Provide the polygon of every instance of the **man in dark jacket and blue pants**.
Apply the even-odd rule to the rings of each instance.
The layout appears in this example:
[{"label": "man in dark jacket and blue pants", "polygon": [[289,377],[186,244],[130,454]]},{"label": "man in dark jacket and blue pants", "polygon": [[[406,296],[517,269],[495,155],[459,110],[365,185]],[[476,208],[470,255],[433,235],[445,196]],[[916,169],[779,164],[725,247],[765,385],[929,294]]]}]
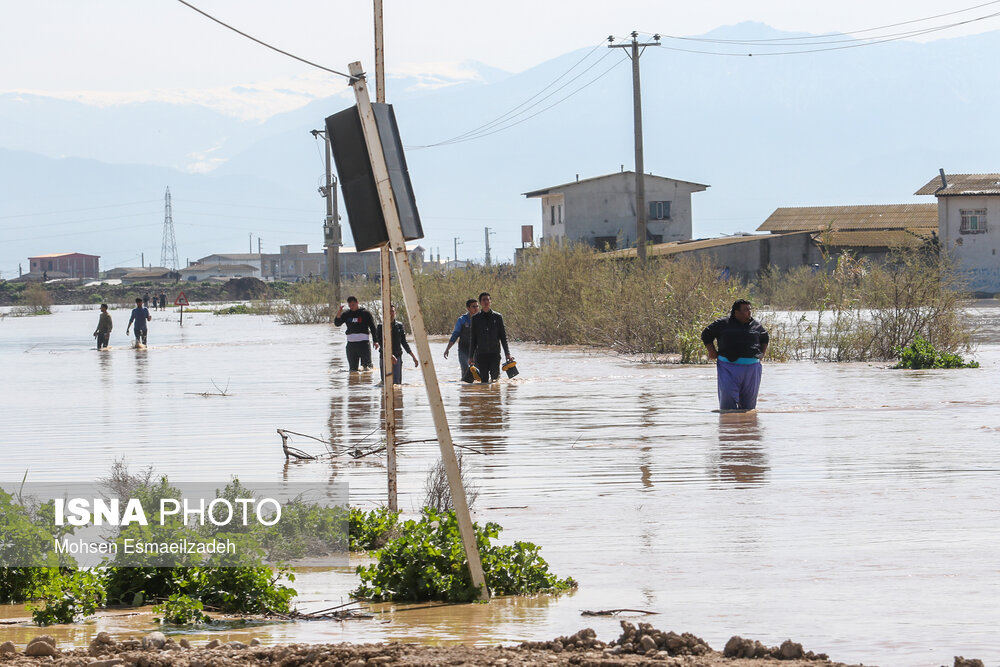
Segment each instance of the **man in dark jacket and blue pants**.
[{"label": "man in dark jacket and blue pants", "polygon": [[500,356],[501,346],[508,362],[513,359],[509,350],[503,319],[501,314],[491,310],[491,298],[488,292],[479,294],[480,312],[471,318],[469,358],[473,360],[480,373],[481,381],[485,383],[498,380],[500,371]]},{"label": "man in dark jacket and blue pants", "polygon": [[[750,301],[741,299],[734,302],[729,316],[718,319],[705,328],[701,336],[709,358],[717,361],[717,381],[720,410],[755,410],[761,375],[760,359],[765,355],[769,340],[769,334],[759,322],[752,318]],[[714,344],[718,340],[718,349]]]}]

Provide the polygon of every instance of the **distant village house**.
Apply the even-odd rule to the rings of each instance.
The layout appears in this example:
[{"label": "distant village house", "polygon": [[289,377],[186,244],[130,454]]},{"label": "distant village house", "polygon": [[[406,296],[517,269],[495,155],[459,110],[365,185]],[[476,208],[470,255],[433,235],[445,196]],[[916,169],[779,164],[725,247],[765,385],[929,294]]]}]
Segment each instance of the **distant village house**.
[{"label": "distant village house", "polygon": [[29,272],[27,279],[33,279],[40,280],[44,277],[49,279],[60,278],[86,278],[95,279],[99,277],[99,256],[73,252],[75,253],[55,253],[29,257]]},{"label": "distant village house", "polygon": [[[542,208],[542,243],[584,242],[598,249],[626,248],[636,244],[635,173],[629,170],[581,180],[523,193],[525,197],[540,199]],[[692,217],[691,194],[707,190],[708,185],[647,174],[644,178],[645,195],[647,214],[647,242],[655,244],[692,239]]]},{"label": "distant village house", "polygon": [[939,177],[933,179],[916,191],[916,195],[934,195],[937,199],[937,224],[942,245],[955,257],[968,279],[970,289],[977,293],[990,294],[1000,294],[1000,208],[1000,174],[945,174],[942,168]]}]

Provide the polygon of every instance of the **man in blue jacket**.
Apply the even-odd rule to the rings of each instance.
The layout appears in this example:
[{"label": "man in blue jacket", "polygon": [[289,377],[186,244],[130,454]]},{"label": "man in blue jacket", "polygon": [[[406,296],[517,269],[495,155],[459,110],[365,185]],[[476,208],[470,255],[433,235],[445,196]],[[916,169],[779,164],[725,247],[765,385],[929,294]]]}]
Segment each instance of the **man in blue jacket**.
[{"label": "man in blue jacket", "polygon": [[458,358],[462,377],[466,372],[469,365],[469,347],[471,332],[471,320],[473,316],[479,312],[479,302],[475,299],[469,299],[466,303],[467,312],[458,318],[448,344],[444,353],[444,357],[448,358],[449,352],[453,345],[458,344]]},{"label": "man in blue jacket", "polygon": [[143,298],[136,298],[136,307],[131,311],[131,315],[126,330],[126,335],[130,334],[128,329],[133,328],[136,344],[146,345],[147,339],[147,322],[152,319],[148,310],[143,304]]}]

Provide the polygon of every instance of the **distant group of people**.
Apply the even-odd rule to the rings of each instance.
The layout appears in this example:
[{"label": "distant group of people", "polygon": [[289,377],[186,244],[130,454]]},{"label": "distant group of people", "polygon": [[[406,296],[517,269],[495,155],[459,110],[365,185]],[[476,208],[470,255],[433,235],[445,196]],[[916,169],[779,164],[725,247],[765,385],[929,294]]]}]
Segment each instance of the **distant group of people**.
[{"label": "distant group of people", "polygon": [[[126,329],[126,337],[130,334],[131,329],[134,333],[136,345],[146,346],[147,342],[148,328],[146,324],[152,320],[148,306],[148,294],[143,297],[137,297],[135,301],[136,307],[132,309]],[[96,339],[97,350],[108,349],[113,323],[106,303],[101,303],[100,308],[100,313],[97,327],[93,335]],[[165,295],[161,294],[159,300],[160,304],[165,304]]]},{"label": "distant group of people", "polygon": [[154,295],[151,297],[147,291],[142,298],[142,306],[148,309],[152,297],[152,306],[153,310],[165,310],[167,307],[166,294],[162,292],[158,295]]},{"label": "distant group of people", "polygon": [[[481,382],[486,383],[498,380],[501,368],[501,349],[506,359],[505,365],[513,365],[502,315],[491,308],[492,300],[489,293],[483,291],[478,298],[466,301],[466,312],[458,318],[444,355],[446,359],[457,341],[460,370],[463,378],[468,378],[471,365],[476,368]],[[371,349],[379,350],[383,335],[382,324],[376,325],[372,314],[360,304],[355,296],[347,298],[347,307],[340,306],[334,320],[335,326],[346,325],[346,354],[350,371],[355,372],[372,368]],[[393,384],[401,384],[403,351],[409,354],[416,368],[420,363],[408,344],[403,324],[396,321],[396,309],[394,305],[390,306],[392,377]],[[386,372],[382,369],[383,379],[388,378]]]}]

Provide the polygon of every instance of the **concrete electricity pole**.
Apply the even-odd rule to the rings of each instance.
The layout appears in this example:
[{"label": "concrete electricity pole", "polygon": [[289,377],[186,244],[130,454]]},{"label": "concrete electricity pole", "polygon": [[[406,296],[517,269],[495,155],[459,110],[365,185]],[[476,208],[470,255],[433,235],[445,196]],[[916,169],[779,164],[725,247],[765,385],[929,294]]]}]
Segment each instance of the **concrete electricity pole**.
[{"label": "concrete electricity pole", "polygon": [[456,263],[458,259],[458,254],[457,249],[458,245],[464,243],[460,241],[458,236],[453,238],[454,246],[454,256]]},{"label": "concrete electricity pole", "polygon": [[491,264],[490,236],[496,233],[491,231],[489,227],[485,227],[485,265],[488,266]]},{"label": "concrete electricity pole", "polygon": [[639,63],[641,54],[647,46],[659,46],[659,35],[654,35],[654,43],[639,43],[637,39],[638,33],[633,30],[631,43],[621,44],[614,44],[614,36],[609,36],[609,48],[619,48],[626,49],[632,61],[635,151],[635,192],[637,248],[637,255],[640,263],[646,263],[646,229],[647,215],[645,197],[642,131],[642,119]]},{"label": "concrete electricity pole", "polygon": [[326,251],[328,280],[333,286],[333,300],[339,307],[341,300],[341,274],[339,266],[339,248],[341,244],[341,233],[337,208],[337,195],[336,180],[332,172],[332,148],[330,140],[325,131],[312,129],[311,134],[315,137],[323,136],[325,148],[325,186],[320,188],[320,193],[326,200],[326,215],[324,223],[324,244]]}]

